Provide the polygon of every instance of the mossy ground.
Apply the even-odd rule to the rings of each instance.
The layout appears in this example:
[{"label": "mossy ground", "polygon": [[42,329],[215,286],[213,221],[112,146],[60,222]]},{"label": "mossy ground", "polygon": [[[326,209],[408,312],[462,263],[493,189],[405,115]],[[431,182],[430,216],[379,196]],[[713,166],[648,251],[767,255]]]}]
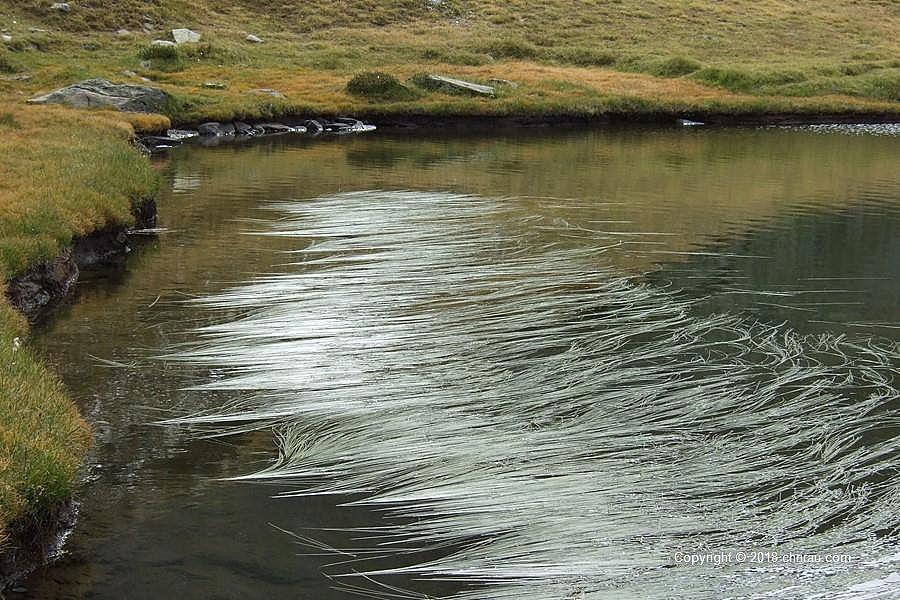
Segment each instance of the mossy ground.
[{"label": "mossy ground", "polygon": [[[661,0],[507,0],[503,2],[464,0],[229,1],[143,0],[73,0],[68,14],[50,10],[49,2],[0,0],[0,29],[12,39],[0,43],[0,268],[3,280],[54,254],[74,236],[129,218],[129,200],[151,193],[155,182],[147,164],[126,144],[132,128],[160,129],[169,121],[155,116],[130,117],[23,105],[27,98],[91,76],[158,85],[176,96],[169,117],[178,122],[320,114],[543,116],[755,114],[777,113],[900,114],[900,4],[892,0],[794,2],[786,0],[685,1]],[[87,431],[58,381],[26,348],[12,352],[12,337],[23,335],[24,326],[9,306],[0,302],[0,537],[9,523],[36,512],[69,494],[88,439]],[[509,80],[516,85],[498,85],[497,98],[474,98],[418,88],[409,78],[424,71],[480,81]],[[346,83],[358,73],[381,71],[401,84],[385,94],[353,94]],[[189,27],[203,33],[202,42],[165,51],[148,50],[150,42],[174,27]],[[258,88],[276,88],[284,98],[253,92]],[[263,44],[245,41],[249,32],[264,38]]]}]

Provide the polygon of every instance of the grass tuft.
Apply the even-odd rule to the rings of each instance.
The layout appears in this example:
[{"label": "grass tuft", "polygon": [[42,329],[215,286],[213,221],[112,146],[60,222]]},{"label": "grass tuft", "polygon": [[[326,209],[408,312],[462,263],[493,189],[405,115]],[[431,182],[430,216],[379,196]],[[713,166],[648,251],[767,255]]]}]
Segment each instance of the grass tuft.
[{"label": "grass tuft", "polygon": [[415,99],[417,95],[414,91],[404,85],[393,76],[382,72],[364,72],[356,75],[347,82],[346,89],[348,93],[371,100],[390,101],[399,101]]},{"label": "grass tuft", "polygon": [[4,50],[0,50],[0,73],[4,73],[8,74],[20,72],[21,68],[19,65],[10,55],[10,53]]},{"label": "grass tuft", "polygon": [[651,70],[651,74],[661,77],[678,77],[690,74],[702,68],[702,65],[697,61],[688,58],[680,57],[674,57],[664,60],[656,64]]},{"label": "grass tuft", "polygon": [[541,55],[541,50],[535,45],[521,38],[513,37],[506,37],[495,41],[489,42],[484,48],[485,52],[495,58],[528,59],[536,58]]}]

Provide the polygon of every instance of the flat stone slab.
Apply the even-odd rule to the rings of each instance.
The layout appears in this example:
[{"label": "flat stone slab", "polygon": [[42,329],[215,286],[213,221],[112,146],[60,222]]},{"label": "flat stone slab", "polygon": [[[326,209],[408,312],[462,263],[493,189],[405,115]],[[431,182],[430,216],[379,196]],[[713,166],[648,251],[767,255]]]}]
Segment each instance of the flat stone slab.
[{"label": "flat stone slab", "polygon": [[462,80],[434,74],[429,74],[428,79],[437,84],[451,87],[460,90],[486,96],[495,96],[496,92],[495,88],[491,86],[479,84]]},{"label": "flat stone slab", "polygon": [[90,79],[54,91],[48,94],[27,100],[33,104],[62,104],[78,108],[94,108],[99,107],[114,108],[121,111],[146,113],[163,112],[170,100],[170,96],[162,90],[148,86],[125,84],[116,84],[104,79]]}]

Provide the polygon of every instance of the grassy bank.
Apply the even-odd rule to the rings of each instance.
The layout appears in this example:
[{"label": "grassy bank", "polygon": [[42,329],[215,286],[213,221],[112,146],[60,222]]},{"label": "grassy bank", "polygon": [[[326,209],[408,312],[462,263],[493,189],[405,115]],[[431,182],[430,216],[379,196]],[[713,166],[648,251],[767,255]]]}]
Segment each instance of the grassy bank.
[{"label": "grassy bank", "polygon": [[[132,198],[147,197],[155,192],[156,178],[146,161],[129,145],[133,127],[118,114],[75,112],[58,108],[48,109],[14,106],[0,108],[0,246],[0,274],[4,282],[26,270],[30,266],[56,256],[73,238],[106,226],[130,222]],[[27,325],[3,296],[0,300],[0,543],[10,535],[10,529],[31,524],[72,493],[76,474],[90,441],[89,430],[57,377],[28,348]]]}]

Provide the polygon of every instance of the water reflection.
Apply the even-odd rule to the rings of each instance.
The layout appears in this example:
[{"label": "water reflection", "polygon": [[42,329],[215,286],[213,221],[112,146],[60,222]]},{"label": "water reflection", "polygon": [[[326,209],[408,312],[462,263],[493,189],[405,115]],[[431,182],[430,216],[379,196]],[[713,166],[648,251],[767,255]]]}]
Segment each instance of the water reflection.
[{"label": "water reflection", "polygon": [[[812,321],[878,323],[877,334],[896,339],[897,314],[896,230],[900,177],[896,162],[898,137],[847,136],[804,131],[631,129],[590,132],[536,133],[448,138],[384,135],[313,142],[283,138],[244,145],[176,151],[162,168],[171,185],[160,205],[165,232],[133,256],[127,272],[107,279],[100,275],[81,287],[80,303],[67,309],[38,340],[100,432],[83,498],[82,519],[63,560],[26,583],[32,597],[155,597],[175,592],[182,597],[314,596],[343,598],[319,572],[333,557],[301,558],[291,538],[266,525],[270,522],[297,530],[307,527],[372,527],[382,524],[381,515],[365,509],[335,508],[334,499],[275,500],[270,497],[284,487],[221,482],[222,477],[252,472],[271,458],[275,446],[267,432],[220,440],[195,440],[148,422],[213,406],[233,398],[183,388],[221,376],[221,371],[155,362],[150,358],[192,339],[192,327],[226,321],[229,315],[208,311],[184,300],[215,293],[262,273],[291,273],[297,241],[284,237],[243,235],[273,217],[269,203],[371,189],[441,191],[498,199],[504,210],[483,212],[477,225],[502,231],[512,222],[527,222],[532,244],[597,255],[580,258],[638,282],[647,274],[656,287],[681,288],[686,298],[709,297],[693,309],[699,316],[725,309],[800,328],[868,336],[876,330]],[[759,292],[809,291],[817,289],[851,290],[816,295],[811,306],[803,296],[759,296]],[[517,251],[505,244],[496,249],[499,259]],[[534,356],[559,354],[565,347],[553,346]],[[831,304],[854,296],[863,304]],[[525,340],[536,330],[523,327]]]}]

